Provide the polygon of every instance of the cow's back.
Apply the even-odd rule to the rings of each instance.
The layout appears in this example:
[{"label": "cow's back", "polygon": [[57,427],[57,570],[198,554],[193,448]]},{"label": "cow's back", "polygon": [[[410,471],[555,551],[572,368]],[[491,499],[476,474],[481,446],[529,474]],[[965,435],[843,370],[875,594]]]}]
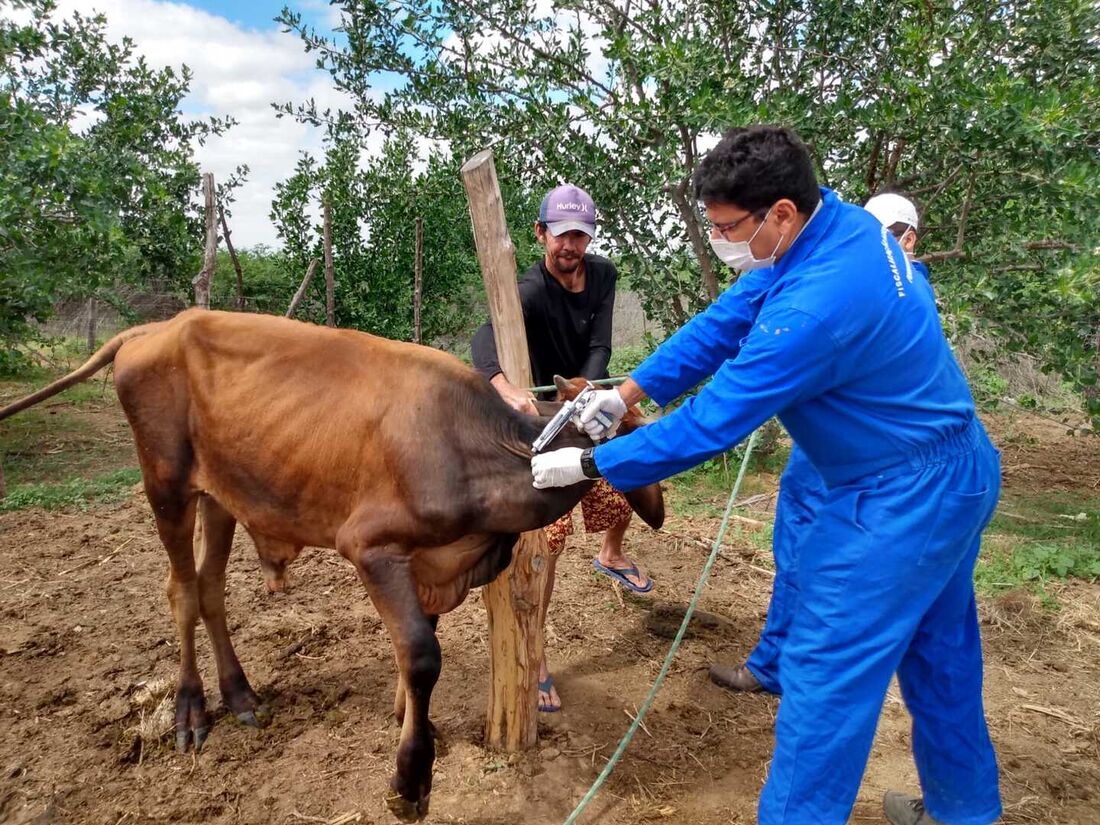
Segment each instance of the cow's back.
[{"label": "cow's back", "polygon": [[440,396],[457,388],[480,393],[479,376],[452,356],[429,348],[264,315],[188,310],[151,334],[126,344],[116,358],[116,385],[142,451],[178,452],[181,438],[192,450],[191,485],[214,496],[252,530],[304,544],[334,546],[336,529],[362,501],[381,509],[396,505],[409,468],[394,458],[411,444],[430,455],[436,442],[447,438],[449,409]]}]

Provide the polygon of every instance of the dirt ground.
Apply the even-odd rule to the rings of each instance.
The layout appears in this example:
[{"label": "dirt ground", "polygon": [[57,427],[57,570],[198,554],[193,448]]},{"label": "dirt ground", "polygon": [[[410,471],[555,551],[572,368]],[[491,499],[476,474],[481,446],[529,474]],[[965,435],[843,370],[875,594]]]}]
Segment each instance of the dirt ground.
[{"label": "dirt ground", "polygon": [[[166,565],[145,499],[137,491],[123,503],[58,513],[30,510],[0,514],[0,822],[27,823],[390,823],[382,801],[399,732],[390,717],[395,668],[386,632],[348,565],[332,551],[308,550],[291,570],[293,589],[281,597],[268,596],[249,540],[240,536],[228,572],[228,611],[238,652],[254,686],[274,708],[274,723],[262,732],[243,727],[221,712],[209,645],[199,632],[208,703],[218,716],[203,754],[179,756],[171,749],[164,699],[172,690],[178,651],[163,589]],[[652,599],[620,598],[591,568],[597,538],[575,537],[561,563],[547,641],[565,709],[543,717],[539,750],[511,758],[480,745],[486,694],[487,653],[485,613],[477,593],[440,623],[444,669],[433,700],[433,717],[447,744],[436,766],[430,823],[549,825],[563,821],[611,754],[660,667],[669,643],[660,605],[686,605],[717,525],[712,519],[672,515],[664,531],[633,530],[629,549],[658,582]],[[656,821],[708,825],[755,822],[755,802],[769,763],[777,699],[761,695],[733,696],[708,684],[705,670],[712,660],[740,661],[758,637],[771,581],[760,543],[744,532],[732,537],[701,606],[721,618],[686,641],[659,698],[627,755],[583,821],[611,825]],[[982,602],[988,714],[1002,766],[1007,823],[1100,823],[1100,585],[1062,584],[1056,614],[1021,592]],[[1098,442],[1068,437],[1058,425],[1029,424],[1026,437],[1000,421],[993,428],[1005,451],[1006,491],[1069,490],[1095,493],[1100,481]],[[916,790],[906,710],[892,687],[852,822],[882,822],[880,799],[885,788]]]}]

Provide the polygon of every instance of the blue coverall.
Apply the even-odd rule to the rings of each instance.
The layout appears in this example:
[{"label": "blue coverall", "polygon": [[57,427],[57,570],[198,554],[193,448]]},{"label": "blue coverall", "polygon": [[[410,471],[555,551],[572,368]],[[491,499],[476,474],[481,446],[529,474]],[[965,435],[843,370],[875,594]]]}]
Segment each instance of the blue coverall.
[{"label": "blue coverall", "polygon": [[[763,687],[771,693],[780,694],[779,657],[797,601],[798,594],[797,575],[798,543],[808,529],[826,496],[826,487],[820,475],[801,449],[795,444],[780,480],[773,529],[773,552],[775,576],[764,628],[756,645],[747,660],[746,665]],[[912,270],[928,282],[928,269],[922,262],[911,261]]]},{"label": "blue coverall", "polygon": [[796,576],[799,595],[780,654],[781,703],[776,725],[776,749],[759,805],[760,823],[846,823],[854,803],[889,680],[896,670],[913,720],[913,747],[927,811],[949,825],[985,825],[1000,816],[997,765],[985,722],[981,693],[982,663],[972,577],[982,531],[992,516],[1000,488],[999,457],[977,419],[969,389],[943,335],[930,286],[914,272],[897,243],[872,215],[822,189],[823,206],[779,261],[759,276],[768,278],[752,329],[740,341],[707,336],[710,315],[730,311],[721,300],[675,335],[634,372],[633,379],[659,404],[666,403],[710,373],[714,377],[699,394],[656,423],[594,448],[595,464],[616,488],[628,490],[669,477],[735,445],[771,416],[777,414],[826,484],[825,497],[800,542]]}]

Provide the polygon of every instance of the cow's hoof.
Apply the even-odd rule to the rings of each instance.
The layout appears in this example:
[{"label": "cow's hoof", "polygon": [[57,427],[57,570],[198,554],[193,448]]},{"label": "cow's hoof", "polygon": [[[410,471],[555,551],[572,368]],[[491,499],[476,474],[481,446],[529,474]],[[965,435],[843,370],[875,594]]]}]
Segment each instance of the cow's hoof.
[{"label": "cow's hoof", "polygon": [[177,688],[175,714],[176,747],[180,753],[184,753],[192,746],[196,752],[200,752],[209,732],[209,718],[206,712],[204,695],[201,685],[184,685]]},{"label": "cow's hoof", "polygon": [[209,731],[209,727],[199,727],[194,729],[186,728],[177,730],[176,735],[176,748],[179,753],[186,753],[192,745],[195,753],[201,752],[203,745],[208,737]]},{"label": "cow's hoof", "polygon": [[247,726],[257,728],[265,728],[271,723],[273,714],[267,705],[261,704],[253,710],[246,711],[235,714],[237,721]]},{"label": "cow's hoof", "polygon": [[406,822],[414,822],[422,819],[428,814],[429,808],[430,794],[417,801],[408,800],[392,789],[386,796],[386,804],[390,811],[400,820]]}]

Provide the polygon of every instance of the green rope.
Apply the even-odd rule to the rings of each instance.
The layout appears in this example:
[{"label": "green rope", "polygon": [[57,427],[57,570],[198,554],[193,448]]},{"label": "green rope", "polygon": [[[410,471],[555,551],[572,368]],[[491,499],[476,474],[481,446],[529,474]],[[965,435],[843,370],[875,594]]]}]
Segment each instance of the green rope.
[{"label": "green rope", "polygon": [[[592,380],[588,383],[598,386],[617,386],[623,383],[630,376],[617,376],[604,379],[600,379]],[[527,392],[537,393],[554,392],[557,388],[553,385],[543,386],[527,388]]]},{"label": "green rope", "polygon": [[734,503],[738,495],[757,436],[757,431],[753,431],[749,438],[734,485],[727,503],[721,524],[710,553],[698,581],[691,601],[674,640],[653,685],[618,747],[589,790],[563,825],[573,825],[587,806],[594,798],[625,752],[661,687],[684,636],[715,562],[720,552]]}]

